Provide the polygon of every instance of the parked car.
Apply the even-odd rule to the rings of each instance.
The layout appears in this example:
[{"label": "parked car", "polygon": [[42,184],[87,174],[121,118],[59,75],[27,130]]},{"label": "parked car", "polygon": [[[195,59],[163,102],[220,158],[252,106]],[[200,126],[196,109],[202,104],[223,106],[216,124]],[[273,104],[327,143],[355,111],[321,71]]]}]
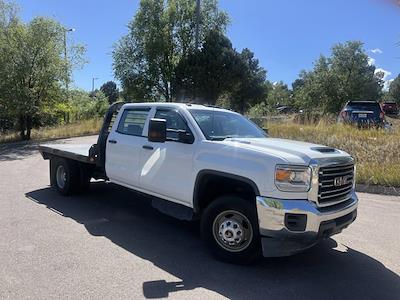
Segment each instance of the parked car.
[{"label": "parked car", "polygon": [[389,101],[391,102],[384,102],[382,105],[382,110],[383,110],[385,114],[389,115],[393,115],[395,116],[399,114],[399,105],[395,102]]},{"label": "parked car", "polygon": [[372,101],[348,101],[344,107],[341,111],[338,117],[338,122],[341,122],[356,125],[360,127],[377,127],[381,128],[384,127],[385,121],[385,115],[379,103]]},{"label": "parked car", "polygon": [[[253,260],[262,254],[267,257],[290,255],[311,247],[320,241],[340,232],[356,219],[358,200],[355,190],[355,160],[348,154],[340,150],[320,145],[268,137],[265,132],[241,115],[228,110],[192,104],[174,103],[132,103],[123,105],[115,104],[109,108],[96,145],[75,145],[55,144],[39,146],[43,157],[50,160],[50,183],[61,195],[68,195],[88,189],[91,178],[107,180],[119,185],[150,195],[153,207],[162,212],[183,220],[200,220],[203,239],[213,254],[223,260],[235,263],[245,263]],[[158,245],[161,253],[163,245]]]},{"label": "parked car", "polygon": [[279,114],[289,114],[296,113],[296,109],[290,106],[284,105],[280,106],[277,106],[276,109]]}]

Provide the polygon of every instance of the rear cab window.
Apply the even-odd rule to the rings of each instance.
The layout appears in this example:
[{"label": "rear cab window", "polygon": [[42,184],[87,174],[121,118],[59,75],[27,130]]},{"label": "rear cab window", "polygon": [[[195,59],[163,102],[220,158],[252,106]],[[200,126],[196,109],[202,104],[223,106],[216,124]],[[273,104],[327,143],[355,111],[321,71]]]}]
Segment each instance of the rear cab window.
[{"label": "rear cab window", "polygon": [[143,136],[143,130],[151,108],[128,108],[124,110],[118,125],[117,132],[123,134],[135,136]]}]

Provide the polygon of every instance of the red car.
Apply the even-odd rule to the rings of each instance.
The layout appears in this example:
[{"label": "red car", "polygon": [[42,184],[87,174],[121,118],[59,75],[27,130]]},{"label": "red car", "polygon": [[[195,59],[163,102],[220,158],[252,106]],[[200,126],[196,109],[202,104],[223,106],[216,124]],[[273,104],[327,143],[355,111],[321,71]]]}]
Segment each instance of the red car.
[{"label": "red car", "polygon": [[385,114],[390,115],[398,115],[399,113],[399,105],[395,102],[384,102],[382,105],[382,110],[383,110]]}]

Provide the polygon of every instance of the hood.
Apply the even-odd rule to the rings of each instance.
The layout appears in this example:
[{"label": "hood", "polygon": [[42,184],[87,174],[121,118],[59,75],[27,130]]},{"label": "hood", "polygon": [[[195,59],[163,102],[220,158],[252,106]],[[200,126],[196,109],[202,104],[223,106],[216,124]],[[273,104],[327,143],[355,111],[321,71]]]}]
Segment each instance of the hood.
[{"label": "hood", "polygon": [[349,156],[346,152],[333,148],[321,145],[292,140],[272,138],[231,138],[222,141],[224,144],[247,149],[279,157],[288,163],[297,164],[309,164],[310,160],[315,159]]}]

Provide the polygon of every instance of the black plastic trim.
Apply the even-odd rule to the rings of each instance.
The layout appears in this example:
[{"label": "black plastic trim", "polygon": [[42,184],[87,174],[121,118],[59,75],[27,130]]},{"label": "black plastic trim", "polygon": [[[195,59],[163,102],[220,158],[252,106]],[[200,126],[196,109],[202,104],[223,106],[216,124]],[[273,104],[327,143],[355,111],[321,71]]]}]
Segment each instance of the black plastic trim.
[{"label": "black plastic trim", "polygon": [[196,213],[200,211],[200,204],[201,198],[200,200],[198,196],[199,192],[199,185],[204,176],[211,175],[215,175],[231,179],[234,179],[250,185],[253,190],[255,194],[255,196],[259,196],[260,194],[259,190],[255,182],[247,178],[242,176],[215,170],[207,169],[205,169],[200,171],[197,175],[195,182],[195,184],[193,196],[193,208],[195,212]]}]

